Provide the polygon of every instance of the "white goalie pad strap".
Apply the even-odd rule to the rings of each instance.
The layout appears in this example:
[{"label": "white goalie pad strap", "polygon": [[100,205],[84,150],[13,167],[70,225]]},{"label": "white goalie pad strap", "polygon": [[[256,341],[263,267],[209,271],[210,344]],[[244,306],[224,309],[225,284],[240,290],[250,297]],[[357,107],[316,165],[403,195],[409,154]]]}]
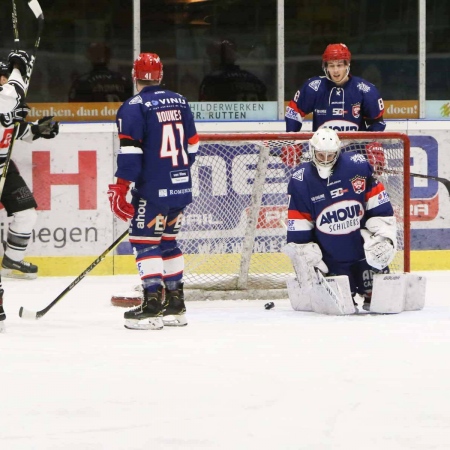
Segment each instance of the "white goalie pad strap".
[{"label": "white goalie pad strap", "polygon": [[407,274],[375,274],[373,278],[373,286],[370,312],[388,314],[392,314],[399,313],[403,311],[411,311],[423,309],[425,304],[426,282],[426,278],[415,274],[405,273]]}]

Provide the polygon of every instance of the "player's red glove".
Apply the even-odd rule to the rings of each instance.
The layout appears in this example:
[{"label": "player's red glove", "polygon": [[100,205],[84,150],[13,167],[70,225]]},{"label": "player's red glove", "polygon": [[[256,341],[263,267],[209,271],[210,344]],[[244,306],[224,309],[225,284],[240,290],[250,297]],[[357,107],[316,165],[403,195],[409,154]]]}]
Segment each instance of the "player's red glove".
[{"label": "player's red glove", "polygon": [[284,164],[290,167],[295,167],[301,163],[302,149],[302,144],[290,144],[282,147],[281,152],[281,158]]},{"label": "player's red glove", "polygon": [[384,152],[382,144],[378,142],[373,142],[365,145],[366,150],[367,158],[369,162],[372,166],[374,170],[374,173],[378,176],[382,174],[386,166],[386,161]]},{"label": "player's red glove", "polygon": [[116,184],[109,184],[108,196],[110,203],[111,209],[115,216],[124,221],[127,221],[133,217],[135,212],[134,208],[131,204],[127,202],[126,197],[127,193],[129,189],[130,182],[129,181],[118,178]]}]

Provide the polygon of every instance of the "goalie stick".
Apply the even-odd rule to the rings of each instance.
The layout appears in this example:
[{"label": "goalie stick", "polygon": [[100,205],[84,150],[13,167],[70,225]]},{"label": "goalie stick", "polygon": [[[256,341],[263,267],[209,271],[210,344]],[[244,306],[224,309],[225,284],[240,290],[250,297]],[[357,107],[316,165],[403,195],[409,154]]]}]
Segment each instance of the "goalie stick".
[{"label": "goalie stick", "polygon": [[[38,29],[36,38],[31,56],[30,66],[27,74],[27,78],[25,90],[25,94],[27,92],[35,62],[37,50],[39,46],[44,24],[44,15],[38,0],[28,0],[28,5],[36,18],[38,23]],[[18,131],[18,124],[17,121],[14,125],[13,132],[4,164],[0,177],[0,198],[1,198],[3,191],[7,173],[8,171],[14,145]],[[12,24],[13,28],[15,49],[17,50],[20,42],[18,26],[18,20],[15,0],[12,0]]]},{"label": "goalie stick", "polygon": [[128,234],[128,229],[123,233],[99,256],[74,280],[47,306],[43,309],[36,312],[28,310],[23,307],[20,307],[19,316],[24,319],[36,320],[42,317],[51,309],[71,290],[90,272],[106,257],[108,253],[114,249]]}]

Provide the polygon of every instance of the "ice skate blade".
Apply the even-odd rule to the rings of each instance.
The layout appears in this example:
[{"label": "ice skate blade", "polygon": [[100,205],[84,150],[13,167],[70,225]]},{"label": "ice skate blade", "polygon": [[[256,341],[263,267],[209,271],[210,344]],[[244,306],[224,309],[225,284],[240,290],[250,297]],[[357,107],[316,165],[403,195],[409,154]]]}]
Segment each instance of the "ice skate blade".
[{"label": "ice skate blade", "polygon": [[10,269],[2,268],[0,272],[2,277],[5,278],[19,279],[28,280],[33,280],[37,278],[37,273],[24,273],[20,271],[14,269]]},{"label": "ice skate blade", "polygon": [[174,327],[178,327],[185,326],[188,324],[187,319],[185,314],[180,314],[182,315],[168,315],[163,317],[163,320],[164,326]]},{"label": "ice skate blade", "polygon": [[135,330],[160,330],[164,328],[164,323],[161,317],[149,317],[151,318],[140,319],[142,320],[130,319],[126,319],[124,324],[125,328]]}]

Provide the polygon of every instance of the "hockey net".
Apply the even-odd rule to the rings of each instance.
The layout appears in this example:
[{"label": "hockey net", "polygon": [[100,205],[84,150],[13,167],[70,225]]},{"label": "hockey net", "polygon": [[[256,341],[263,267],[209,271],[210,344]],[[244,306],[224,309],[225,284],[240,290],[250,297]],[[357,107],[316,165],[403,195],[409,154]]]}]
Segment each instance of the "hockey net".
[{"label": "hockey net", "polygon": [[[206,299],[287,298],[286,278],[294,272],[289,258],[280,251],[286,241],[285,223],[287,214],[287,184],[295,169],[284,164],[281,156],[283,147],[290,145],[302,145],[303,150],[302,161],[310,160],[308,140],[312,137],[312,133],[204,134],[200,136],[200,147],[192,172],[194,201],[185,211],[183,225],[178,239],[185,257],[184,285],[192,299]],[[386,187],[393,205],[398,224],[398,252],[389,269],[393,272],[409,271],[409,139],[404,133],[359,133],[339,133],[343,146],[343,151],[352,151],[366,156],[366,145],[375,142],[381,144],[385,155],[385,167],[378,177]]]}]

